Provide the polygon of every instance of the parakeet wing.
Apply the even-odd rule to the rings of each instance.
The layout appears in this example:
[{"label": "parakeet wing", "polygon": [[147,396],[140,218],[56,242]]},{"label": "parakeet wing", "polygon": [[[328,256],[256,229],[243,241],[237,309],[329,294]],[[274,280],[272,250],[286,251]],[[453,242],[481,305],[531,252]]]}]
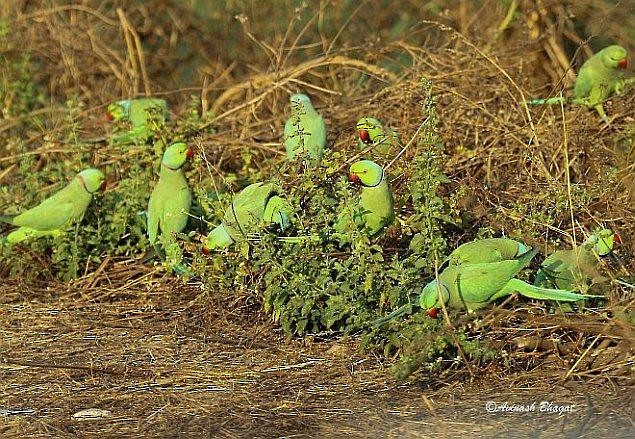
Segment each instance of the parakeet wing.
[{"label": "parakeet wing", "polygon": [[56,200],[51,198],[44,201],[42,203],[27,211],[14,217],[12,223],[17,226],[27,227],[39,230],[51,230],[61,228],[72,219],[74,211],[74,201],[65,201]]}]

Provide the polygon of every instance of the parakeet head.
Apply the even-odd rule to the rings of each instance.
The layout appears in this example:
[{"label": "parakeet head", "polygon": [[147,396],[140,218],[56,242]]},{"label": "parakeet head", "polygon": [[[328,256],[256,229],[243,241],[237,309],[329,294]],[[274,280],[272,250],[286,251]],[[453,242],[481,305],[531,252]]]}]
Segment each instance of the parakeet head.
[{"label": "parakeet head", "polygon": [[616,45],[612,45],[602,50],[602,61],[604,65],[608,68],[615,69],[619,68],[622,69],[626,69],[628,66],[628,55],[626,50],[622,46]]},{"label": "parakeet head", "polygon": [[419,297],[419,306],[425,310],[430,317],[436,318],[438,306],[440,308],[441,301],[446,304],[449,299],[449,289],[443,284],[439,284],[436,279],[426,285],[423,289]]},{"label": "parakeet head", "polygon": [[593,245],[593,250],[600,256],[604,256],[610,253],[613,249],[615,243],[621,243],[621,240],[618,234],[609,229],[599,229],[592,234],[584,243]]},{"label": "parakeet head", "polygon": [[379,120],[375,118],[366,117],[359,119],[356,125],[357,130],[359,138],[364,144],[369,145],[382,140],[383,137],[385,137],[383,126]]},{"label": "parakeet head", "polygon": [[294,94],[290,96],[290,103],[292,112],[305,112],[313,108],[312,103],[309,97],[305,94],[298,93],[300,94]]},{"label": "parakeet head", "polygon": [[349,168],[349,181],[358,184],[360,184],[365,187],[372,187],[377,186],[382,182],[384,175],[382,167],[375,163],[369,160],[363,160],[355,163]]},{"label": "parakeet head", "polygon": [[117,101],[119,102],[109,104],[108,107],[106,116],[108,120],[113,121],[118,121],[126,119],[129,117],[130,104],[130,100]]},{"label": "parakeet head", "polygon": [[203,245],[202,250],[203,254],[207,254],[211,253],[211,251],[225,248],[232,244],[234,241],[229,234],[222,223],[211,231],[207,236]]},{"label": "parakeet head", "polygon": [[84,170],[77,174],[76,178],[78,179],[86,191],[91,194],[96,192],[99,190],[104,190],[106,186],[106,182],[104,174],[100,171],[94,168],[90,168]]},{"label": "parakeet head", "polygon": [[171,145],[165,150],[162,161],[162,165],[170,169],[175,170],[180,169],[185,163],[187,159],[193,157],[193,151],[186,144],[182,142],[178,142]]}]

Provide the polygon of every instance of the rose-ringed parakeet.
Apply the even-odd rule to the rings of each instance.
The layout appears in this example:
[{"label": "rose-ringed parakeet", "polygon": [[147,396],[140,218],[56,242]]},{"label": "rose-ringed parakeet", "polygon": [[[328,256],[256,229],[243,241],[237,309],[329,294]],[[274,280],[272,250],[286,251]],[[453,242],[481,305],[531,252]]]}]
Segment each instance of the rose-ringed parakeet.
[{"label": "rose-ringed parakeet", "polygon": [[371,237],[377,234],[385,227],[391,224],[395,218],[393,198],[385,173],[381,166],[369,160],[362,160],[353,164],[349,170],[349,180],[362,187],[357,205],[352,207],[352,211],[346,210],[341,214],[335,226],[337,233],[344,234],[351,219],[353,224],[367,235]]},{"label": "rose-ringed parakeet", "polygon": [[291,115],[286,122],[284,130],[284,142],[287,155],[289,159],[295,158],[298,154],[302,152],[308,156],[308,158],[315,162],[319,162],[323,156],[326,143],[326,126],[323,118],[314,108],[309,97],[304,94],[295,94],[290,97]]},{"label": "rose-ringed parakeet", "polygon": [[[576,301],[596,296],[591,296],[564,290],[541,288],[527,283],[513,277],[529,264],[538,251],[534,249],[523,254],[518,259],[504,260],[497,262],[468,264],[449,266],[424,287],[416,302],[419,307],[426,310],[431,317],[436,317],[438,310],[441,306],[441,301],[447,308],[472,311],[488,306],[493,301],[516,292],[526,297],[541,300],[568,301]],[[413,307],[409,304],[398,309],[387,316],[374,321],[373,326],[378,326],[408,312]]]},{"label": "rose-ringed parakeet", "polygon": [[383,124],[378,119],[370,117],[365,117],[359,119],[356,125],[358,136],[358,140],[357,147],[359,151],[372,147],[369,152],[373,158],[378,157],[384,157],[397,152],[403,147],[397,135],[394,131],[384,128]]},{"label": "rose-ringed parakeet", "polygon": [[174,242],[174,236],[185,228],[192,200],[192,196],[182,168],[188,159],[193,156],[193,152],[185,143],[179,142],[171,145],[164,151],[159,175],[159,179],[150,196],[147,213],[147,229],[150,245],[156,245],[159,232],[164,245]]},{"label": "rose-ringed parakeet", "polygon": [[[628,66],[628,55],[626,49],[618,45],[612,45],[601,50],[586,61],[582,66],[577,76],[574,87],[574,95],[570,102],[574,104],[584,105],[595,109],[603,119],[607,119],[602,104],[614,94],[620,94],[626,87],[634,82],[634,78],[626,78],[625,71]],[[526,102],[531,105],[551,104],[564,102],[563,98],[556,97],[548,99],[534,99]]]},{"label": "rose-ringed parakeet", "polygon": [[230,205],[226,210],[222,223],[213,229],[206,238],[203,249],[205,253],[214,250],[221,250],[236,242],[246,240],[252,234],[258,231],[258,225],[277,224],[282,231],[290,225],[290,208],[282,196],[282,190],[277,184],[270,182],[258,182],[248,186],[235,196]]},{"label": "rose-ringed parakeet", "polygon": [[457,265],[480,263],[500,262],[500,261],[517,259],[524,254],[531,250],[531,248],[520,242],[511,239],[503,238],[486,238],[472,241],[462,244],[451,253],[443,264],[444,266],[446,261],[450,266]]},{"label": "rose-ringed parakeet", "polygon": [[608,255],[613,249],[614,243],[620,243],[620,236],[608,229],[601,229],[594,233],[580,245],[570,250],[558,250],[547,257],[543,262],[536,276],[534,284],[541,287],[569,289],[586,290],[590,284],[603,280],[598,268],[600,257]]},{"label": "rose-ringed parakeet", "polygon": [[138,142],[145,142],[158,127],[168,119],[169,115],[166,101],[164,99],[150,98],[139,98],[119,101],[108,106],[107,118],[112,121],[121,122],[128,122],[131,127],[129,131],[120,134],[113,138],[113,143],[120,144],[128,144]]},{"label": "rose-ringed parakeet", "polygon": [[105,178],[103,173],[96,169],[90,168],[82,171],[65,187],[36,206],[20,214],[14,215],[0,215],[0,221],[19,227],[6,236],[3,241],[9,244],[16,244],[26,239],[44,236],[60,236],[73,221],[81,220],[92,199],[93,194],[99,190],[105,188]]}]

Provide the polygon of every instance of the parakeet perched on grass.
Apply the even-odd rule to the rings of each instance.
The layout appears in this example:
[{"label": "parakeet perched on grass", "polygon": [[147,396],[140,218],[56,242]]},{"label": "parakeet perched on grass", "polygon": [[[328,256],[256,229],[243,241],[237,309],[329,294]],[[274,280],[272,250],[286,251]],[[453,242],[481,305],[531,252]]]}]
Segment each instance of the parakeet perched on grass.
[{"label": "parakeet perched on grass", "polygon": [[599,257],[607,255],[612,251],[615,243],[621,243],[620,236],[608,229],[602,229],[597,231],[580,245],[570,250],[559,250],[553,253],[544,260],[536,276],[534,284],[541,287],[554,288],[583,290],[593,283],[603,279],[599,271]]},{"label": "parakeet perched on grass", "polygon": [[19,227],[6,236],[3,241],[9,244],[15,244],[27,239],[45,236],[60,236],[73,221],[81,220],[92,199],[93,194],[99,190],[105,188],[105,178],[103,173],[96,169],[90,168],[79,172],[70,183],[58,192],[43,201],[38,205],[20,214],[14,215],[0,215],[0,221]]},{"label": "parakeet perched on grass", "polygon": [[273,182],[259,182],[250,185],[245,188],[233,198],[232,202],[225,212],[223,222],[212,230],[208,235],[204,244],[204,252],[223,249],[236,242],[245,240],[252,234],[258,231],[258,226],[262,224],[277,224],[282,231],[290,225],[290,208],[282,196],[282,189]]},{"label": "parakeet perched on grass", "polygon": [[168,119],[169,115],[166,101],[162,99],[150,98],[139,98],[119,101],[108,106],[107,118],[112,121],[130,122],[131,130],[118,135],[112,141],[118,144],[125,144],[134,143],[139,141],[144,142],[151,136],[153,130]]},{"label": "parakeet perched on grass", "polygon": [[[634,78],[626,78],[625,71],[628,66],[628,55],[626,49],[618,45],[612,45],[601,50],[586,61],[582,66],[577,76],[574,87],[574,95],[570,102],[576,104],[594,108],[605,121],[607,119],[602,104],[614,94],[619,94],[629,85],[635,82]],[[531,105],[553,104],[563,102],[563,98],[556,97],[548,99],[534,99],[526,102]]]},{"label": "parakeet perched on grass", "polygon": [[150,244],[155,245],[160,231],[163,241],[173,241],[174,235],[182,231],[187,223],[192,200],[192,196],[182,168],[186,161],[193,156],[193,151],[184,143],[179,142],[169,146],[165,151],[162,159],[158,182],[152,191],[149,201],[147,215],[147,230]]},{"label": "parakeet perched on grass", "polygon": [[[430,316],[435,317],[442,301],[448,308],[471,311],[488,306],[493,301],[516,292],[526,297],[541,300],[568,301],[576,301],[596,296],[591,296],[564,290],[542,288],[534,286],[513,277],[532,261],[538,250],[532,250],[525,253],[517,259],[505,260],[498,262],[468,264],[449,266],[439,274],[438,278],[433,280],[424,287],[416,302],[419,307],[426,310]],[[407,313],[412,306],[406,305],[388,315],[373,322],[374,327],[384,323]]]},{"label": "parakeet perched on grass", "polygon": [[357,147],[360,151],[372,146],[370,153],[373,157],[384,157],[397,152],[403,147],[396,133],[391,130],[386,130],[382,124],[378,119],[370,117],[365,117],[358,120],[356,126],[358,137],[358,142]]},{"label": "parakeet perched on grass", "polygon": [[524,254],[531,250],[531,248],[520,242],[511,239],[503,238],[486,238],[472,241],[462,244],[451,253],[446,260],[450,266],[468,264],[497,262],[517,259]]},{"label": "parakeet perched on grass", "polygon": [[304,94],[295,94],[290,97],[291,115],[285,124],[284,133],[284,143],[288,158],[292,159],[302,151],[314,162],[319,162],[323,156],[326,143],[326,126],[323,118],[313,107],[310,98]]},{"label": "parakeet perched on grass", "polygon": [[[364,160],[354,163],[349,170],[349,181],[362,186],[358,205],[353,207],[352,220],[356,227],[361,228],[365,234],[372,237],[394,221],[395,217],[393,198],[389,185],[382,167],[369,160]],[[344,211],[335,225],[337,232],[344,233],[350,218],[350,212]]]}]

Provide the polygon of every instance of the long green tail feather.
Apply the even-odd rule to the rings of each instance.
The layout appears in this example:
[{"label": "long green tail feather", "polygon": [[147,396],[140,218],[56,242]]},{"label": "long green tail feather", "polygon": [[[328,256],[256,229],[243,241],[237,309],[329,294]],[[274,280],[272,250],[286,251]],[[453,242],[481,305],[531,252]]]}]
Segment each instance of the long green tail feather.
[{"label": "long green tail feather", "polygon": [[413,303],[405,304],[388,315],[371,322],[372,327],[377,328],[386,323],[404,315],[411,314],[413,307]]},{"label": "long green tail feather", "polygon": [[548,98],[544,99],[538,98],[532,99],[525,101],[527,105],[549,105],[561,103],[565,103],[567,102],[565,98],[563,97],[551,97],[553,98]]},{"label": "long green tail feather", "polygon": [[600,298],[605,297],[600,295],[588,295],[576,293],[572,291],[537,287],[529,284],[521,280],[512,278],[497,296],[503,293],[510,294],[514,292],[517,292],[526,297],[541,300],[566,301],[573,302],[583,300],[590,298]]}]

